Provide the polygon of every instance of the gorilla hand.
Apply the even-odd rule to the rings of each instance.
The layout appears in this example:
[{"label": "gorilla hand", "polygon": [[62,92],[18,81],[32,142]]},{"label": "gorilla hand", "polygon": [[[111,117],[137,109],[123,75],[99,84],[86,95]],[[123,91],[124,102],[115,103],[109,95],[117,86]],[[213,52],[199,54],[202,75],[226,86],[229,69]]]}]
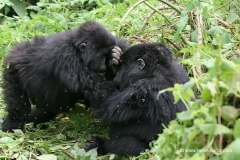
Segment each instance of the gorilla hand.
[{"label": "gorilla hand", "polygon": [[120,58],[123,53],[119,47],[118,46],[114,46],[112,50],[112,64],[115,65],[119,65],[121,61]]},{"label": "gorilla hand", "polygon": [[119,64],[120,66],[121,59],[120,58],[123,53],[121,49],[117,46],[114,46],[112,50],[112,56],[111,54],[112,58],[111,56],[111,63],[110,61],[112,68],[113,72],[115,75],[118,69]]}]

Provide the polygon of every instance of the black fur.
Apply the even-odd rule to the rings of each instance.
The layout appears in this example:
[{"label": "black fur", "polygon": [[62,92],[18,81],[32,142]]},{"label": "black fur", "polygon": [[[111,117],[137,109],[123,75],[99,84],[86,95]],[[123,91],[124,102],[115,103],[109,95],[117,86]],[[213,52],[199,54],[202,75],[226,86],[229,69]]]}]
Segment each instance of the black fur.
[{"label": "black fur", "polygon": [[[182,101],[178,101],[175,105],[172,93],[166,92],[160,95],[159,100],[157,97],[158,92],[169,87],[173,87],[175,83],[183,84],[189,80],[186,71],[178,64],[172,60],[172,52],[162,44],[140,44],[129,48],[121,57],[122,61],[121,68],[118,72],[114,80],[119,85],[120,89],[113,92],[109,92],[104,101],[103,98],[94,97],[95,101],[91,101],[95,114],[103,121],[110,123],[109,139],[98,137],[91,137],[87,142],[85,149],[87,150],[98,147],[98,154],[105,154],[110,152],[120,156],[139,155],[141,151],[149,148],[149,142],[156,139],[158,134],[163,131],[163,123],[166,127],[172,119],[176,119],[176,113],[186,109]],[[104,82],[100,88],[99,91],[103,92],[106,82]],[[103,104],[100,110],[99,104]]]},{"label": "black fur", "polygon": [[[96,82],[90,79],[93,73],[103,72],[107,71],[107,78],[112,80],[113,74],[109,62],[111,59],[111,53],[114,46],[119,46],[123,52],[128,47],[126,43],[115,37],[101,25],[95,22],[86,22],[76,29],[54,34],[54,35],[46,37],[36,37],[32,42],[24,42],[17,45],[11,50],[10,54],[5,57],[4,61],[6,66],[3,72],[3,80],[2,89],[3,87],[4,100],[6,104],[6,110],[8,114],[5,118],[2,127],[2,131],[12,131],[12,129],[24,129],[24,124],[27,122],[34,122],[35,124],[48,121],[53,118],[59,113],[68,111],[70,108],[74,107],[76,102],[81,99],[85,99],[85,88],[93,88]],[[31,112],[31,103],[37,105]],[[100,78],[103,75],[97,74]]]}]

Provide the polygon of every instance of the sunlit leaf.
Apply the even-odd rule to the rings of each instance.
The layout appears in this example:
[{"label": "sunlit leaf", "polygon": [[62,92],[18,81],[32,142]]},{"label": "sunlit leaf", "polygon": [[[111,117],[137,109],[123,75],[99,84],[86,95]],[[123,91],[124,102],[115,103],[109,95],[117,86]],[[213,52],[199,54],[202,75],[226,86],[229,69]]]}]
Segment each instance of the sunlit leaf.
[{"label": "sunlit leaf", "polygon": [[188,111],[184,111],[177,114],[177,118],[180,120],[184,120],[182,121],[186,120],[190,120],[194,117],[192,116],[191,115],[192,111],[190,110],[186,110]]},{"label": "sunlit leaf", "polygon": [[43,154],[45,155],[38,156],[37,159],[40,160],[57,160],[57,156],[56,156],[53,154]]},{"label": "sunlit leaf", "polygon": [[203,101],[207,102],[211,101],[212,96],[210,90],[206,88],[204,88],[201,93],[201,97],[203,100]]},{"label": "sunlit leaf", "polygon": [[15,5],[12,6],[14,10],[18,15],[22,17],[25,16],[26,10],[26,6],[24,2],[25,1],[15,0],[9,0]]},{"label": "sunlit leaf", "polygon": [[209,135],[214,134],[214,135],[225,134],[231,134],[232,132],[232,130],[231,130],[227,127],[223,125],[217,124],[200,124],[199,127],[201,131],[205,134]]},{"label": "sunlit leaf", "polygon": [[239,111],[240,110],[232,106],[223,106],[221,109],[221,115],[224,120],[229,121],[234,120],[240,115]]},{"label": "sunlit leaf", "polygon": [[188,15],[184,15],[186,16],[182,16],[180,19],[178,24],[177,25],[177,33],[181,33],[183,29],[184,29],[187,24],[189,17],[188,19]]},{"label": "sunlit leaf", "polygon": [[229,33],[225,32],[222,34],[222,44],[227,44],[231,42],[231,39]]},{"label": "sunlit leaf", "polygon": [[226,19],[226,22],[231,24],[232,23],[239,18],[239,14],[238,14],[233,11],[231,13],[230,11],[230,15],[229,13]]},{"label": "sunlit leaf", "polygon": [[239,139],[240,137],[240,119],[237,119],[234,126],[234,131],[233,129],[234,133],[234,137],[235,139]]},{"label": "sunlit leaf", "polygon": [[240,151],[239,149],[240,143],[240,139],[236,139],[236,140],[229,144],[225,149],[227,151],[223,152],[223,160],[235,160],[239,159],[240,155]]}]

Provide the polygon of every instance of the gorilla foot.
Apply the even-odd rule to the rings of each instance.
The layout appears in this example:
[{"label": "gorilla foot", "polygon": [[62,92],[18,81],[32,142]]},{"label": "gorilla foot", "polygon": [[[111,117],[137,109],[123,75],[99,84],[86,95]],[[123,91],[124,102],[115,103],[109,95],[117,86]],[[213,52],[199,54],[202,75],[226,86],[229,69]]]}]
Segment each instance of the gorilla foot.
[{"label": "gorilla foot", "polygon": [[88,138],[84,147],[85,151],[88,151],[92,149],[97,148],[98,155],[102,155],[106,154],[104,143],[105,140],[104,139],[97,136],[93,136],[89,138]]},{"label": "gorilla foot", "polygon": [[25,131],[24,126],[26,124],[19,122],[19,121],[6,118],[3,123],[2,126],[2,131],[5,132],[13,132],[14,129],[22,129],[20,130]]}]

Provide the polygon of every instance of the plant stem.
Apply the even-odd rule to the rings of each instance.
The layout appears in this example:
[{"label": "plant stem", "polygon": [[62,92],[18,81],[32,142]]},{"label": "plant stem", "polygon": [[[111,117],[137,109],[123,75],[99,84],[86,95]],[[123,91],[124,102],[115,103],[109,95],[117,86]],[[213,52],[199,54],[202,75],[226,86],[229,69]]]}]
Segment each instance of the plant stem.
[{"label": "plant stem", "polygon": [[174,10],[180,14],[181,14],[181,11],[178,7],[171,3],[167,1],[163,0],[158,0],[165,4],[169,6],[174,9]]},{"label": "plant stem", "polygon": [[141,0],[139,1],[130,7],[121,20],[117,28],[117,34],[119,37],[120,33],[120,30],[123,23],[132,10],[145,1],[148,1],[146,0]]}]

